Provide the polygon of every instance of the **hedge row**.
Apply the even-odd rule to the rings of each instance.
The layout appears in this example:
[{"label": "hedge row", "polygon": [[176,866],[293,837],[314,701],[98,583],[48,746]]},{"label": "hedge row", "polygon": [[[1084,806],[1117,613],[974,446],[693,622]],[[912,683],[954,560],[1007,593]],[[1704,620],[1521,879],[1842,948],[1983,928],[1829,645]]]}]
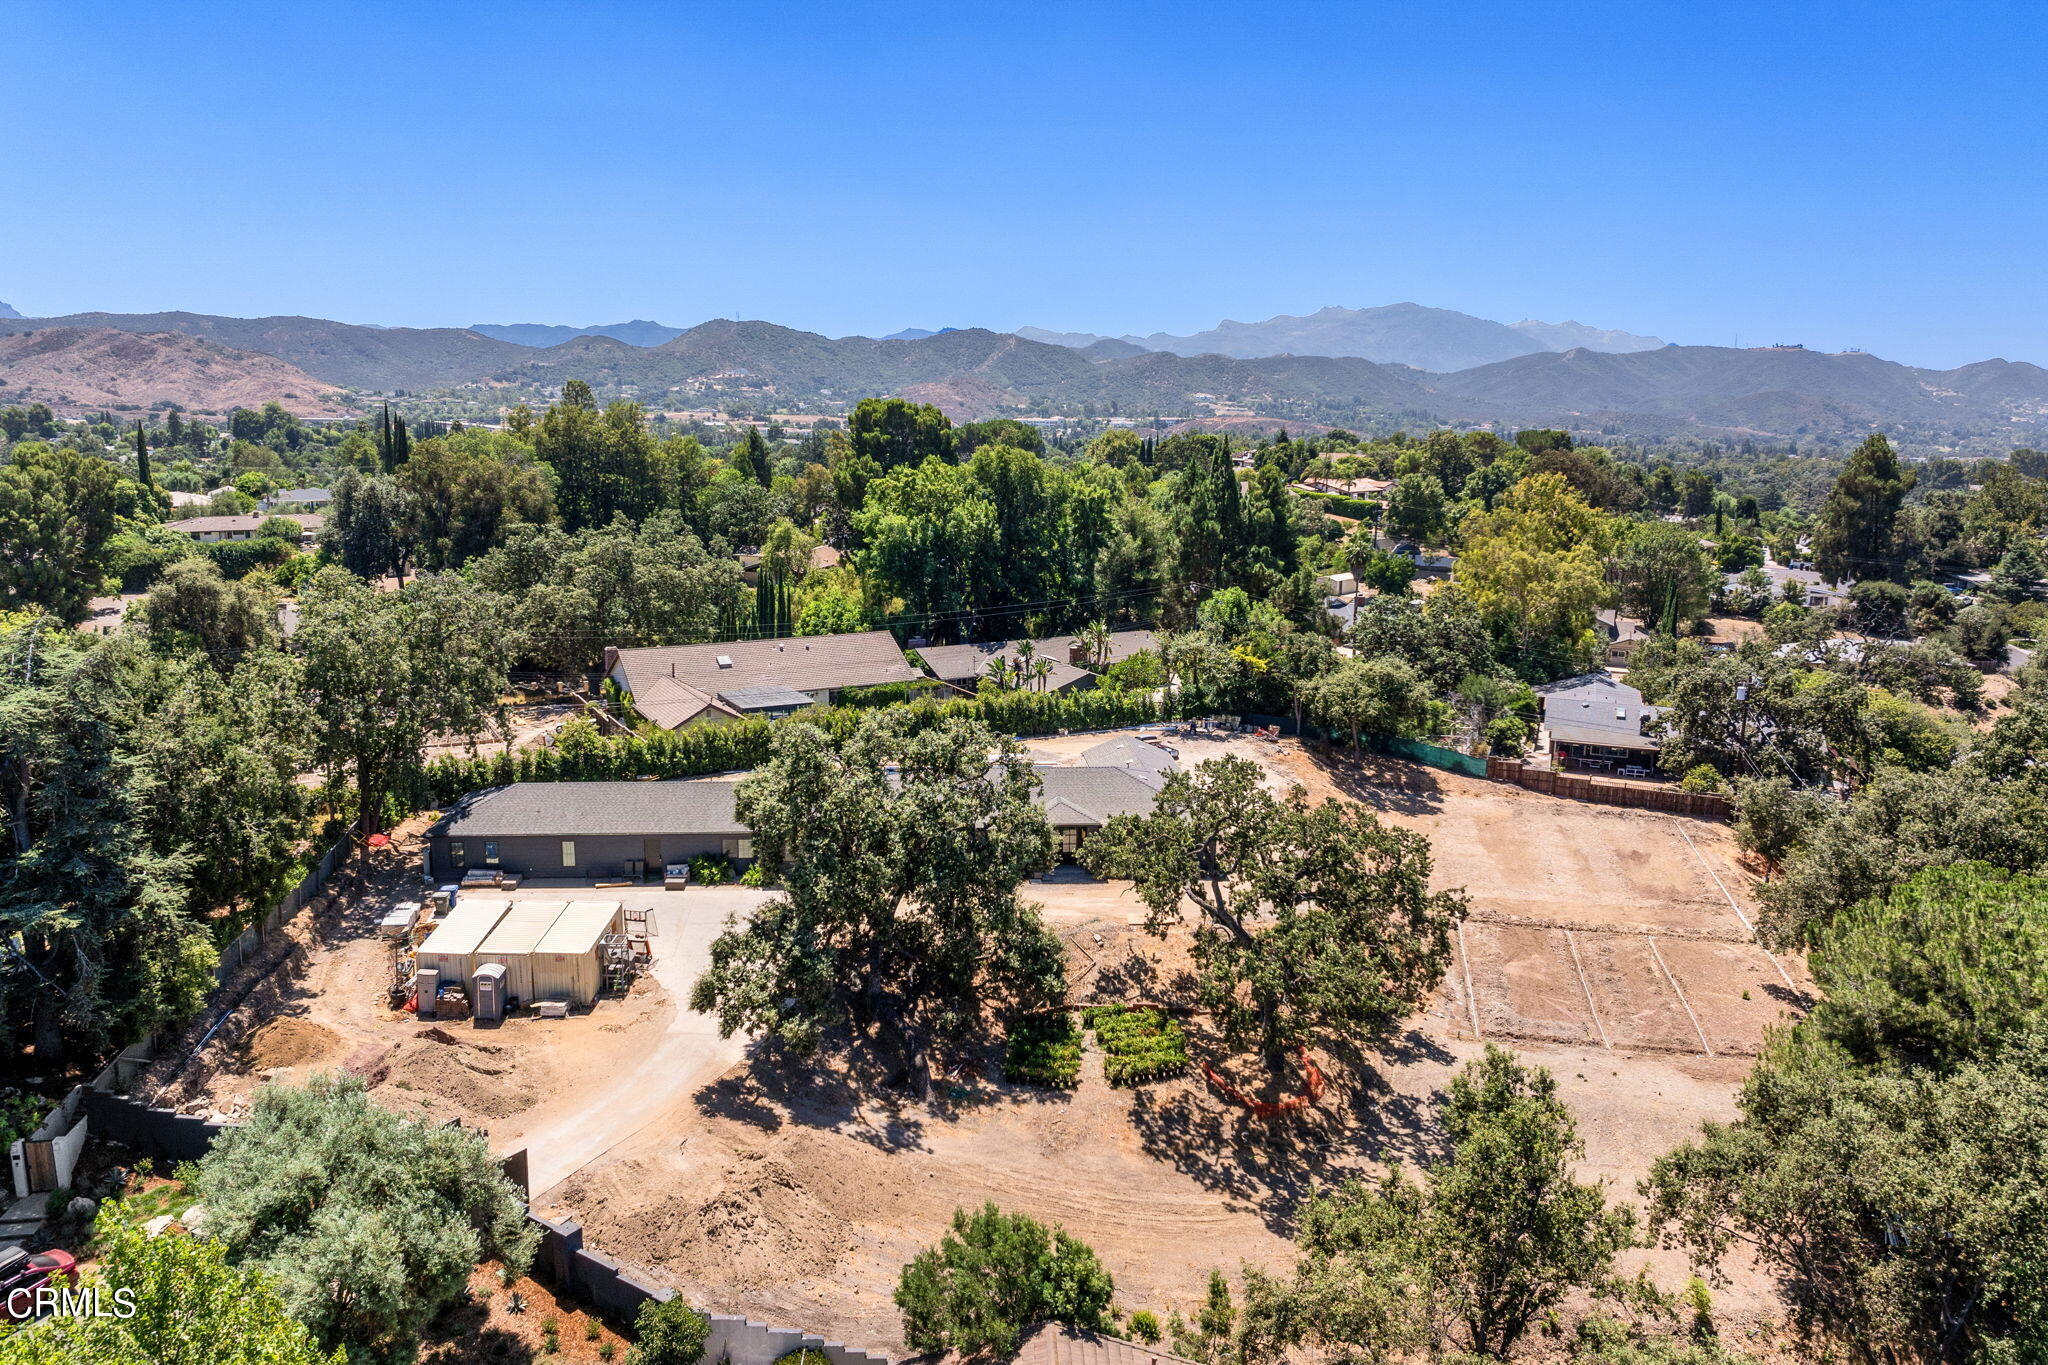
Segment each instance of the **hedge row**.
[{"label": "hedge row", "polygon": [[1331,514],[1354,519],[1369,520],[1378,517],[1382,504],[1345,495],[1310,491],[1304,491],[1297,494],[1302,498],[1322,504],[1325,511]]},{"label": "hedge row", "polygon": [[[582,781],[694,777],[757,767],[767,759],[775,727],[801,720],[844,738],[859,724],[861,708],[811,707],[786,720],[745,719],[678,730],[604,736],[566,752],[556,748],[436,759],[425,768],[415,798],[420,808],[443,808],[466,792],[524,781]],[[1172,718],[1172,706],[1149,693],[1097,689],[1075,693],[1012,692],[938,701],[923,699],[901,704],[916,729],[955,717],[978,718],[999,733],[1021,736],[1049,735],[1061,730],[1094,730],[1148,723]]]}]

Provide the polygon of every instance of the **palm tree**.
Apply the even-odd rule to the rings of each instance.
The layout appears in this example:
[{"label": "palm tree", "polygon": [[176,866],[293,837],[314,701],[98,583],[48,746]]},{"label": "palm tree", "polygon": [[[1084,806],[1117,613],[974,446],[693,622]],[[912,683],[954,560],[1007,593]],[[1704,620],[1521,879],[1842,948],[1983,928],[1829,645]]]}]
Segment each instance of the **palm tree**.
[{"label": "palm tree", "polygon": [[1041,656],[1035,660],[1031,667],[1033,677],[1037,684],[1037,690],[1044,692],[1055,667],[1054,660],[1049,657]]},{"label": "palm tree", "polygon": [[991,657],[985,666],[984,675],[996,690],[1009,690],[1013,685],[1013,671],[1009,660],[1000,653]]},{"label": "palm tree", "polygon": [[1105,622],[1097,620],[1084,625],[1076,633],[1072,645],[1080,651],[1093,671],[1100,672],[1107,667],[1110,644],[1110,632]]},{"label": "palm tree", "polygon": [[1018,641],[1012,652],[1014,661],[1013,672],[1019,687],[1025,685],[1034,674],[1034,660],[1037,652],[1032,642],[1028,639]]}]

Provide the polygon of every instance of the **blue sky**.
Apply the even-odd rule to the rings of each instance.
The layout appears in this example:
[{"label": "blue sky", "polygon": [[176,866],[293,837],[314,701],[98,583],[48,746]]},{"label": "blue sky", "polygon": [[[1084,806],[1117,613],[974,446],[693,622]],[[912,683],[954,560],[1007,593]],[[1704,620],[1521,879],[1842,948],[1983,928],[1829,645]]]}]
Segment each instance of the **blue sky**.
[{"label": "blue sky", "polygon": [[757,317],[834,334],[945,325],[1188,332],[1231,318],[1413,300],[1504,320],[1569,318],[1692,342],[1862,347],[1910,363],[1949,365],[1996,355],[2048,363],[2048,107],[2039,67],[2048,32],[2042,6],[1991,4],[1209,4],[802,4],[243,4],[14,0],[0,8],[0,145],[15,186],[0,217],[0,296],[32,316],[87,309],[291,313],[403,325]]}]

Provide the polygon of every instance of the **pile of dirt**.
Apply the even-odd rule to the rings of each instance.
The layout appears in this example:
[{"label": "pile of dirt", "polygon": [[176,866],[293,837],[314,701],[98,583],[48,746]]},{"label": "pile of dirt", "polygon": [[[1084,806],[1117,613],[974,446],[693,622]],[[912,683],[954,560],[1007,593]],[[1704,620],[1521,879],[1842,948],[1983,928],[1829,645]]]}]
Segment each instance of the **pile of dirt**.
[{"label": "pile of dirt", "polygon": [[246,1071],[259,1072],[280,1068],[315,1066],[330,1056],[342,1041],[331,1029],[301,1018],[287,1016],[275,1019],[256,1030],[247,1039],[243,1048],[243,1066]]},{"label": "pile of dirt", "polygon": [[471,1120],[504,1119],[525,1111],[546,1096],[549,1070],[541,1059],[498,1044],[461,1041],[440,1028],[428,1028],[396,1045],[381,1065],[383,1080],[375,1089],[405,1091],[404,1100],[423,1101],[436,1115]]}]

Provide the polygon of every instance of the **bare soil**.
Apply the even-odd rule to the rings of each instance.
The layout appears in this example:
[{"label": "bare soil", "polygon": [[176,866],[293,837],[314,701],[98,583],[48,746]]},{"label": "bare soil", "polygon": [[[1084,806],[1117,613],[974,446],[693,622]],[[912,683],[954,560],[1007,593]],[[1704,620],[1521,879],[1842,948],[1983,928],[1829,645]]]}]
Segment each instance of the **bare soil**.
[{"label": "bare soil", "polygon": [[[1109,1087],[1092,1049],[1073,1092],[1048,1092],[1002,1083],[995,1040],[924,1106],[883,1084],[872,1057],[840,1053],[806,1064],[757,1043],[716,1062],[715,1031],[681,1001],[694,958],[672,958],[668,975],[579,1019],[485,1030],[447,1024],[441,1039],[382,1003],[389,952],[368,935],[396,883],[343,899],[309,926],[288,984],[257,998],[172,1088],[204,1107],[234,1106],[260,1079],[345,1063],[370,1076],[383,1103],[486,1126],[501,1150],[531,1142],[538,1209],[583,1223],[587,1245],[647,1270],[703,1309],[740,1312],[894,1353],[904,1348],[891,1293],[903,1263],[942,1235],[955,1209],[987,1200],[1058,1223],[1094,1247],[1115,1274],[1120,1308],[1192,1311],[1211,1267],[1286,1269],[1296,1217],[1310,1190],[1395,1160],[1430,1161],[1442,1150],[1434,1111],[1451,1072],[1497,1041],[1552,1069],[1587,1146],[1580,1173],[1627,1200],[1655,1157],[1695,1134],[1702,1119],[1725,1120],[1765,1028],[1799,1009],[1807,982],[1799,961],[1767,955],[1748,934],[1748,882],[1726,828],[1663,814],[1593,806],[1389,760],[1316,754],[1290,742],[1182,735],[1171,740],[1184,764],[1229,751],[1260,761],[1270,784],[1361,803],[1432,840],[1439,885],[1463,887],[1472,905],[1445,985],[1392,1044],[1370,1056],[1318,1055],[1331,1087],[1315,1109],[1283,1120],[1256,1120],[1193,1075],[1132,1090]],[[1150,937],[1131,891],[1066,873],[1026,888],[1069,949],[1071,998],[1156,998],[1187,964],[1187,934]],[[1767,1280],[1737,1264],[1715,1307],[1726,1340],[1750,1350],[1781,1314]],[[701,952],[726,902],[683,895],[692,955]],[[1676,1252],[1635,1253],[1668,1291],[1689,1271]],[[1089,734],[1034,744],[1046,756],[1073,754],[1105,738]]]}]

